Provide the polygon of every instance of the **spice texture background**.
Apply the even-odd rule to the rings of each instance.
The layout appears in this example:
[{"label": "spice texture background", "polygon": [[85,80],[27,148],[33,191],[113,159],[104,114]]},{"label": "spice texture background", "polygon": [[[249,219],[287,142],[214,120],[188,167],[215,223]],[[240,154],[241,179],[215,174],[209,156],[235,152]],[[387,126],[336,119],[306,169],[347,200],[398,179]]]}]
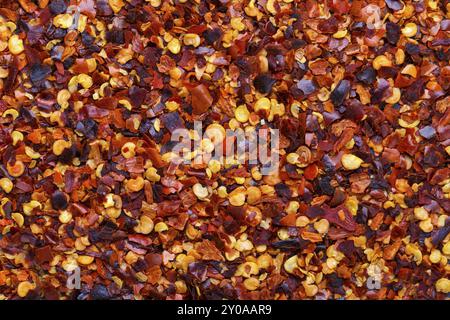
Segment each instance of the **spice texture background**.
[{"label": "spice texture background", "polygon": [[[450,107],[450,0],[211,0],[24,0],[0,2],[0,299],[447,299],[449,291],[450,225]],[[248,132],[267,128],[280,130],[279,167],[269,175],[262,175],[260,165],[207,161],[218,140],[232,144],[223,132],[240,128]],[[214,135],[200,138],[192,131],[192,141],[201,139],[200,147],[189,154],[190,159],[202,156],[207,160],[200,164],[171,162],[171,134],[178,128],[193,129],[193,121],[202,121],[204,129],[214,129]],[[68,276],[80,275],[80,288],[67,286]]]}]

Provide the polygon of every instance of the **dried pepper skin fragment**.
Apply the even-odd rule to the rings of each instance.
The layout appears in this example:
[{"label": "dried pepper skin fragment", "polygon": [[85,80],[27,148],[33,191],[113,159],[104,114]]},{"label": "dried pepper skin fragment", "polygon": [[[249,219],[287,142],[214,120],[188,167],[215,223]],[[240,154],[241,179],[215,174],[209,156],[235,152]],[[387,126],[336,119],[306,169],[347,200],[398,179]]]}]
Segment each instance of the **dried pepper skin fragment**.
[{"label": "dried pepper skin fragment", "polygon": [[404,8],[404,4],[400,1],[396,0],[385,0],[386,4],[388,7],[390,9],[394,11],[398,11]]},{"label": "dried pepper skin fragment", "polygon": [[340,106],[344,101],[349,93],[351,88],[351,84],[350,81],[346,80],[341,80],[336,87],[332,92],[330,96],[331,100],[335,106]]},{"label": "dried pepper skin fragment", "polygon": [[[165,300],[198,299],[316,299],[449,299],[448,261],[450,257],[450,166],[450,94],[450,26],[448,1],[424,0],[347,1],[333,0],[201,1],[119,0],[24,0],[0,2],[0,292],[1,299],[161,299]],[[279,145],[269,152],[278,156],[279,166],[267,175],[267,160],[238,162],[250,155],[248,150],[230,159],[225,153],[249,144],[226,134],[244,132],[250,135],[264,130],[279,132]],[[181,130],[186,133],[186,152],[181,159],[174,156],[176,142],[171,139]],[[66,286],[67,275],[80,270],[81,288],[75,291]],[[370,281],[381,272],[380,289],[370,289]]]},{"label": "dried pepper skin fragment", "polygon": [[258,75],[254,80],[253,82],[256,89],[258,91],[264,94],[267,94],[271,92],[273,86],[276,82],[276,80],[267,75]]},{"label": "dried pepper skin fragment", "polygon": [[393,45],[396,45],[400,38],[400,27],[396,24],[391,22],[387,22],[386,25],[386,32],[387,30],[386,36],[389,43]]},{"label": "dried pepper skin fragment", "polygon": [[67,208],[68,204],[67,197],[63,192],[59,191],[56,191],[52,194],[51,199],[52,207],[57,210],[62,210]]},{"label": "dried pepper skin fragment", "polygon": [[363,82],[368,85],[372,84],[375,81],[376,77],[376,72],[372,67],[368,67],[356,74],[356,76],[359,81]]},{"label": "dried pepper skin fragment", "polygon": [[192,98],[192,102],[193,113],[196,114],[202,114],[206,112],[212,104],[213,100],[213,99],[208,89],[204,84],[200,84],[191,89],[190,91]]},{"label": "dried pepper skin fragment", "polygon": [[51,13],[55,15],[64,13],[67,9],[67,4],[65,0],[52,0],[51,2],[50,0],[48,7]]},{"label": "dried pepper skin fragment", "polygon": [[290,89],[295,98],[306,97],[314,93],[317,89],[316,84],[311,80],[303,79],[299,81],[295,87],[294,86]]},{"label": "dried pepper skin fragment", "polygon": [[52,250],[50,246],[43,246],[45,247],[37,248],[35,251],[36,261],[40,264],[44,263],[48,262],[47,263],[51,262],[54,256]]},{"label": "dried pepper skin fragment", "polygon": [[46,65],[36,64],[35,64],[30,67],[29,76],[31,81],[36,85],[40,84],[50,73],[51,71],[50,67]]}]

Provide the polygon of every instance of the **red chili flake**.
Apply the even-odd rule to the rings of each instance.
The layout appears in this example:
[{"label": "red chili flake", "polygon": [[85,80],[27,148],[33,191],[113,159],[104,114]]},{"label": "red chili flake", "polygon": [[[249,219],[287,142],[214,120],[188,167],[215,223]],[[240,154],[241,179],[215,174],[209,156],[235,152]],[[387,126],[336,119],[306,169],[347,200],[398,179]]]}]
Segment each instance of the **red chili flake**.
[{"label": "red chili flake", "polygon": [[212,104],[213,100],[213,99],[208,89],[204,84],[200,84],[190,89],[190,92],[192,97],[192,101],[191,101],[193,109],[194,114],[202,114],[206,112]]},{"label": "red chili flake", "polygon": [[[0,247],[9,262],[0,266],[0,285],[5,299],[235,299],[446,299],[449,291],[445,261],[448,245],[450,200],[448,195],[450,122],[449,20],[445,5],[438,1],[387,0],[383,1],[244,1],[178,1],[60,0],[40,1],[2,1],[0,13],[4,28],[0,42],[0,200]],[[219,164],[211,159],[246,145],[235,137],[220,137],[227,130],[250,133],[268,130],[279,134],[279,147],[268,152],[280,158],[279,168],[267,175],[262,171],[263,162]],[[189,129],[194,161],[171,161],[176,129]],[[76,293],[62,284],[77,263],[82,284]],[[367,285],[376,263],[382,270],[379,290],[369,290]],[[196,134],[198,121],[203,128],[217,128],[216,136]],[[317,282],[303,281],[305,269]]]},{"label": "red chili flake", "polygon": [[48,263],[52,261],[54,256],[52,250],[50,246],[43,246],[45,247],[38,248],[34,251],[36,262],[41,265],[44,263]]}]

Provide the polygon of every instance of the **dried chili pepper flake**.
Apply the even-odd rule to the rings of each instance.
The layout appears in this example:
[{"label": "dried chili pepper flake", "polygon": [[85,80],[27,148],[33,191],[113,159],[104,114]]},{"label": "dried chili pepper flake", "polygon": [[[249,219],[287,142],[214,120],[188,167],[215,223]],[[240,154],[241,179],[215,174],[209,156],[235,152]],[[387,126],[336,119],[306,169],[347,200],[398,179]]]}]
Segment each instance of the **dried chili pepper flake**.
[{"label": "dried chili pepper flake", "polygon": [[56,191],[52,194],[51,199],[51,203],[53,208],[57,210],[62,210],[66,209],[68,205],[68,201],[67,196],[66,194],[60,191]]},{"label": "dried chili pepper flake", "polygon": [[404,8],[404,4],[401,1],[397,0],[385,0],[386,4],[391,10],[396,11],[402,10]]},{"label": "dried chili pepper flake", "polygon": [[[83,299],[418,299],[446,299],[449,289],[446,264],[450,251],[448,210],[450,137],[448,103],[450,73],[448,52],[450,25],[445,8],[439,1],[388,0],[379,2],[327,0],[325,7],[316,1],[211,2],[94,0],[7,1],[0,5],[0,92],[0,171],[2,258],[12,261],[0,267],[2,298],[72,299],[74,291],[61,285],[67,272],[80,268],[82,287],[77,295]],[[252,133],[268,129],[279,134],[278,150],[269,151],[280,156],[279,168],[267,175],[264,169],[266,162],[239,162],[250,150],[230,160],[223,155],[247,144],[227,135],[227,131]],[[174,161],[172,135],[179,129],[187,130],[193,148],[184,162]],[[375,262],[383,269],[380,290],[366,290],[366,283],[374,273]],[[198,120],[206,134],[198,132]],[[223,142],[224,150],[214,150]],[[122,270],[133,271],[125,277]]]},{"label": "dried chili pepper flake", "polygon": [[436,130],[431,126],[425,126],[419,130],[419,133],[423,138],[428,139],[432,139],[436,134]]},{"label": "dried chili pepper flake", "polygon": [[36,85],[40,83],[51,73],[51,69],[50,66],[46,65],[39,64],[35,64],[30,67],[29,74],[30,80]]},{"label": "dried chili pepper flake", "polygon": [[390,44],[395,45],[397,44],[400,38],[401,31],[399,30],[401,29],[399,25],[392,22],[387,22],[386,25],[386,35],[387,39]]},{"label": "dried chili pepper flake", "polygon": [[162,123],[164,124],[165,128],[171,132],[175,131],[177,129],[184,128],[184,124],[178,112],[170,112],[172,113],[167,113],[162,115],[161,118]]},{"label": "dried chili pepper flake", "polygon": [[50,246],[43,246],[45,247],[37,248],[35,251],[36,262],[37,262],[40,264],[53,261],[53,255],[54,257],[52,250]]},{"label": "dried chili pepper flake", "polygon": [[267,94],[271,92],[273,86],[276,82],[276,80],[272,78],[268,75],[258,75],[254,80],[253,82],[256,90],[264,94]]},{"label": "dried chili pepper flake", "polygon": [[303,79],[299,81],[295,87],[296,89],[300,91],[302,95],[306,96],[306,97],[316,92],[317,88],[316,84],[311,80]]},{"label": "dried chili pepper flake", "polygon": [[57,15],[55,14],[60,14],[66,12],[67,8],[67,4],[65,0],[51,0],[49,3],[48,7],[51,13]]},{"label": "dried chili pepper flake", "polygon": [[200,84],[191,89],[190,92],[192,97],[192,101],[191,101],[193,109],[194,114],[202,114],[206,112],[212,104],[213,100],[212,96],[207,88],[204,84]]},{"label": "dried chili pepper flake", "polygon": [[368,85],[372,84],[376,79],[376,72],[372,67],[368,67],[356,74],[357,79],[362,82],[363,82]]},{"label": "dried chili pepper flake", "polygon": [[334,105],[337,106],[341,105],[344,101],[349,93],[351,88],[351,84],[350,81],[346,80],[341,80],[336,87],[331,93],[330,97]]}]

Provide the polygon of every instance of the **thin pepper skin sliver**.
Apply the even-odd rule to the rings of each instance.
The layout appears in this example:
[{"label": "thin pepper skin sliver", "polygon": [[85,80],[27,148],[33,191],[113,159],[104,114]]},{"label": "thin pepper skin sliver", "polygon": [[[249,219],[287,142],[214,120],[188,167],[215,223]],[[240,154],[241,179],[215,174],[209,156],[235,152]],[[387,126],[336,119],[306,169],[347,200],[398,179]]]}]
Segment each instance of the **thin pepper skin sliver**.
[{"label": "thin pepper skin sliver", "polygon": [[[268,300],[339,299],[416,299],[445,300],[449,296],[450,213],[450,1],[429,0],[342,0],[269,1],[114,0],[0,1],[0,299],[55,299],[139,299],[264,299]],[[180,129],[188,130],[195,149],[187,156],[209,155],[215,146],[223,144],[223,152],[232,148],[234,140],[224,135],[225,130],[279,130],[278,168],[267,176],[261,173],[263,163],[226,164],[212,161],[185,163],[169,160],[174,146],[170,138]],[[204,137],[194,136],[194,122],[201,122]],[[73,279],[79,270],[80,287],[75,289]]]}]

